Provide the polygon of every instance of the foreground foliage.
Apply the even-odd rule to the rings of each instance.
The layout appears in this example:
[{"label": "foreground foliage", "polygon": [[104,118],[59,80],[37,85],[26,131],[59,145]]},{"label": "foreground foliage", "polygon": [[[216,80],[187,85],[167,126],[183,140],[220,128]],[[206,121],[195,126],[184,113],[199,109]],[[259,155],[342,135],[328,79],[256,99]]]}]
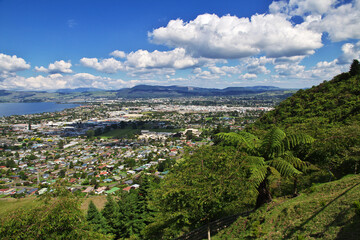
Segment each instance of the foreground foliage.
[{"label": "foreground foliage", "polygon": [[216,240],[225,239],[351,239],[358,239],[360,232],[360,216],[357,212],[356,202],[358,204],[360,197],[360,175],[349,175],[340,180],[328,183],[316,185],[301,193],[299,197],[290,199],[284,198],[278,198],[273,202],[262,207],[248,217],[240,217],[235,223],[212,238]]},{"label": "foreground foliage", "polygon": [[172,173],[161,183],[160,187],[152,192],[150,206],[155,212],[151,223],[145,230],[145,236],[150,239],[168,239],[179,235],[221,217],[241,212],[253,207],[255,197],[255,193],[246,182],[246,171],[240,161],[245,155],[239,152],[233,147],[225,147],[218,146],[214,147],[204,147],[193,153],[188,155],[181,161],[175,167]]},{"label": "foreground foliage", "polygon": [[108,237],[98,232],[93,231],[86,220],[84,215],[80,208],[81,201],[72,195],[67,193],[67,190],[63,190],[59,187],[57,191],[58,195],[54,197],[48,196],[44,199],[40,200],[41,203],[32,208],[21,208],[2,216],[1,220],[0,235],[0,239],[105,239]]},{"label": "foreground foliage", "polygon": [[[223,144],[235,145],[241,150],[250,154],[244,158],[243,164],[245,164],[250,173],[250,182],[257,190],[258,194],[255,207],[257,208],[264,204],[273,201],[269,187],[269,179],[272,175],[285,177],[286,178],[294,178],[295,184],[296,184],[298,174],[299,175],[303,173],[299,170],[305,169],[306,163],[293,155],[291,150],[299,145],[305,145],[313,142],[314,140],[310,136],[302,134],[287,134],[282,130],[278,128],[274,128],[268,132],[261,141],[255,136],[247,132],[233,133],[219,133],[217,136]],[[296,194],[296,187],[294,187],[294,194]]]}]

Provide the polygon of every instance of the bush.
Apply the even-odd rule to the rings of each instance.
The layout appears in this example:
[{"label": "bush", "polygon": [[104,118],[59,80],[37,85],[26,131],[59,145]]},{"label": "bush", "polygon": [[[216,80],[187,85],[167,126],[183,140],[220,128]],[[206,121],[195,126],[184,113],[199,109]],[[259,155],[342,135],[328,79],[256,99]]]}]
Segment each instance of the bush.
[{"label": "bush", "polygon": [[355,212],[359,217],[360,215],[360,202],[358,201],[354,201],[353,206],[354,210],[355,208]]}]

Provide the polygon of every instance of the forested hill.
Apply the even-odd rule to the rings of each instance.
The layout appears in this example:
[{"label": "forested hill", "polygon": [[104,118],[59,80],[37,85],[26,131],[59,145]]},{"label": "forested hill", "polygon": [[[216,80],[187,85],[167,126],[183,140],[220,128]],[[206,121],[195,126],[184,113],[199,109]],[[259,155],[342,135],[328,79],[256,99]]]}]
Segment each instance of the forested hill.
[{"label": "forested hill", "polygon": [[[288,128],[301,128],[305,130],[309,128],[311,129],[315,126],[328,127],[332,125],[338,125],[349,124],[360,120],[360,77],[359,70],[355,70],[338,75],[330,81],[325,81],[319,85],[306,90],[300,90],[295,94],[284,101],[273,111],[268,113],[258,120],[255,126],[257,128],[266,129],[273,125],[279,125]],[[359,68],[358,62],[352,64],[352,68]]]},{"label": "forested hill", "polygon": [[357,173],[359,164],[360,144],[360,63],[355,59],[349,70],[351,71],[335,76],[331,81],[325,81],[319,85],[306,90],[300,90],[292,96],[285,100],[273,111],[269,112],[260,118],[249,130],[258,134],[275,126],[286,129],[286,131],[295,133],[300,132],[307,133],[317,140],[302,158],[326,169],[337,177],[340,177],[350,173]]}]

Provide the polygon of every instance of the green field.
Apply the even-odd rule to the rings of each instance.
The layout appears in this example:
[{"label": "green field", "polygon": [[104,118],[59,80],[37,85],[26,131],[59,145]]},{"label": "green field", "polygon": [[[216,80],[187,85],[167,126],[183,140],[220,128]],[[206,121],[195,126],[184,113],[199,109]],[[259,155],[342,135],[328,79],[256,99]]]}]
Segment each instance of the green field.
[{"label": "green field", "polygon": [[118,138],[127,137],[131,137],[135,135],[140,133],[140,130],[136,129],[128,128],[124,128],[126,129],[117,129],[104,133],[101,135],[99,136],[102,138]]},{"label": "green field", "polygon": [[105,133],[99,136],[102,138],[117,138],[128,137],[132,137],[137,134],[140,134],[142,130],[148,130],[154,132],[172,132],[176,133],[177,132],[182,131],[182,129],[141,129],[124,128],[126,129],[116,129]]}]

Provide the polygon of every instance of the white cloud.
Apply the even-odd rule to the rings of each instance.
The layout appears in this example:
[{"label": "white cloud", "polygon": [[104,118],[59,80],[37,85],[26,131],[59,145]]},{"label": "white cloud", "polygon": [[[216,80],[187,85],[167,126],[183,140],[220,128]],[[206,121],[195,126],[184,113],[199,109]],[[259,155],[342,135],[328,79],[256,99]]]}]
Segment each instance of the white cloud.
[{"label": "white cloud", "polygon": [[190,56],[186,53],[185,49],[181,48],[175,48],[174,50],[168,51],[158,51],[156,50],[152,52],[148,52],[147,50],[139,50],[135,52],[131,52],[127,57],[126,64],[131,67],[140,68],[167,68],[182,69],[196,66],[200,61],[200,59],[196,59]]},{"label": "white cloud", "polygon": [[122,51],[116,50],[112,52],[108,55],[119,58],[126,58],[126,53]]},{"label": "white cloud", "polygon": [[292,15],[292,16],[297,15],[302,16],[306,14],[311,14],[315,15],[320,14],[320,15],[325,13],[331,9],[338,1],[336,0],[291,0],[287,3],[286,1],[281,1],[273,2],[270,4],[269,9],[271,13],[284,13]]},{"label": "white cloud", "polygon": [[352,62],[354,58],[355,59],[360,59],[360,41],[355,44],[349,43],[347,43],[342,46],[342,50],[343,54],[338,58],[338,63],[341,64],[348,64]]},{"label": "white cloud", "polygon": [[283,64],[275,65],[274,68],[277,73],[282,76],[300,77],[300,75],[304,72],[305,68],[304,66],[296,64],[294,64],[288,63],[290,64]]},{"label": "white cloud", "polygon": [[72,65],[70,61],[66,62],[62,60],[58,61],[54,61],[56,62],[49,64],[48,68],[42,67],[44,66],[38,67],[36,65],[35,70],[38,72],[42,72],[51,74],[58,73],[72,73],[71,67]]},{"label": "white cloud", "polygon": [[73,75],[63,75],[58,73],[45,76],[40,75],[33,77],[26,78],[24,77],[15,75],[15,76],[7,78],[2,82],[0,82],[0,88],[10,90],[53,90],[63,88],[70,88],[91,87],[105,89],[117,89],[125,87],[132,83],[130,83],[121,79],[114,79],[106,77],[98,76],[93,75],[88,73],[80,73]]},{"label": "white cloud", "polygon": [[353,0],[349,3],[344,3],[344,1],[334,0],[290,0],[289,3],[283,1],[277,2],[273,2],[269,7],[270,13],[280,14],[284,14],[291,18],[291,16],[302,16],[305,22],[302,24],[306,29],[320,33],[327,32],[331,40],[336,42],[351,39],[360,39],[360,25],[358,24],[360,17],[360,0]]},{"label": "white cloud", "polygon": [[113,58],[104,59],[99,61],[97,58],[83,58],[79,60],[81,61],[80,62],[83,66],[92,68],[97,70],[98,71],[108,73],[115,73],[120,70],[123,70],[124,68],[123,63]]},{"label": "white cloud", "polygon": [[15,55],[12,56],[1,53],[0,54],[0,74],[16,73],[14,72],[25,70],[30,68],[30,64],[26,63],[26,61],[22,58],[20,58]]},{"label": "white cloud", "polygon": [[269,74],[271,71],[267,69],[265,65],[269,63],[273,63],[274,61],[273,59],[264,57],[256,58],[253,57],[251,58],[246,59],[242,62],[244,62],[246,67],[245,68],[248,73],[257,75],[260,74]]},{"label": "white cloud", "polygon": [[152,42],[159,44],[164,44],[171,47],[177,47],[184,48],[195,57],[216,58],[242,58],[262,53],[270,57],[287,57],[312,54],[315,49],[322,47],[321,38],[321,33],[315,32],[307,29],[301,24],[293,26],[282,14],[253,15],[250,19],[227,15],[222,17],[212,14],[204,14],[198,16],[196,19],[189,22],[184,22],[180,19],[170,21],[166,27],[159,28],[148,34]]},{"label": "white cloud", "polygon": [[239,78],[244,79],[256,79],[257,77],[257,75],[256,74],[246,73],[247,74],[240,75]]},{"label": "white cloud", "polygon": [[359,22],[360,16],[360,0],[355,0],[355,2],[339,6],[338,8],[332,9],[319,21],[313,23],[308,26],[313,29],[320,31],[328,32],[329,36],[332,41],[341,41],[349,39],[360,39],[360,26]]}]

